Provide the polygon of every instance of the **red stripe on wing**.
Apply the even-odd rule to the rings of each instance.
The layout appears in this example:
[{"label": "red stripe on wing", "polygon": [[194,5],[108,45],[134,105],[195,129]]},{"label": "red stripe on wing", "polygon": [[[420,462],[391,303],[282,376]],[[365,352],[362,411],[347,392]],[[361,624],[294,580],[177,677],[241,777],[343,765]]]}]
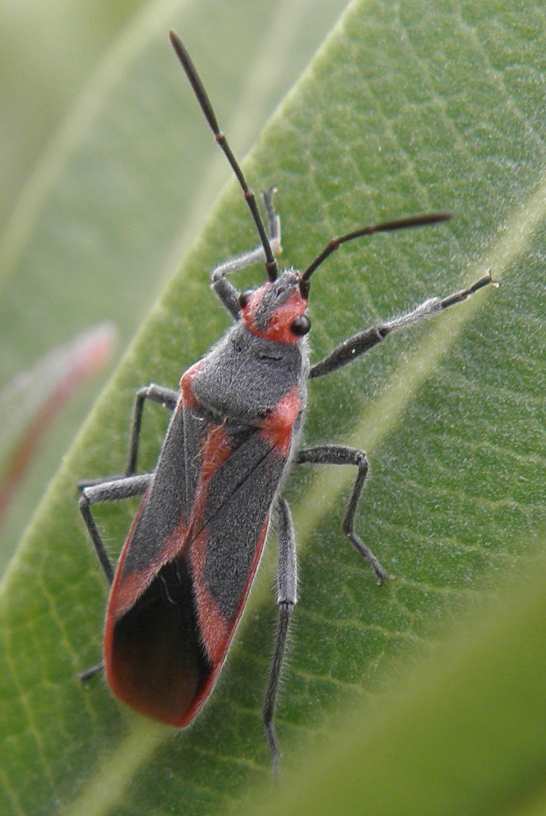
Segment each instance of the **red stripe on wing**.
[{"label": "red stripe on wing", "polygon": [[155,558],[151,559],[145,569],[124,574],[123,567],[126,555],[132,543],[134,530],[143,511],[144,499],[135,518],[123,547],[115,574],[110,593],[107,616],[117,620],[131,608],[153,580],[163,566],[174,559],[184,548],[187,536],[187,526],[183,519],[168,537]]},{"label": "red stripe on wing", "polygon": [[206,553],[206,540],[202,543],[198,540],[196,549],[192,548],[192,565],[194,570],[195,590],[200,631],[210,660],[213,665],[212,671],[202,688],[196,696],[190,708],[177,724],[182,727],[190,724],[197,715],[210,695],[221,671],[242,615],[251,586],[262,556],[269,523],[269,514],[259,533],[253,558],[250,567],[246,584],[235,617],[229,621],[223,617],[214,600],[207,591],[203,576],[204,564]]}]

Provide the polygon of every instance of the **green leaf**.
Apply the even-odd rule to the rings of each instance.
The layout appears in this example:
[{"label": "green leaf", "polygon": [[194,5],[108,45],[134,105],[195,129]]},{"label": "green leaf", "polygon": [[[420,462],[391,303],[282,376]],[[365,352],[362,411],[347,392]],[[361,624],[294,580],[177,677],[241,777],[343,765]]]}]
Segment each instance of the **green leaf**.
[{"label": "green leaf", "polygon": [[84,0],[51,0],[46,4],[36,0],[25,0],[25,3],[5,3],[0,9],[0,26],[4,34],[3,48],[0,53],[0,89],[2,96],[2,127],[0,133],[0,147],[2,158],[2,185],[0,191],[0,228],[10,216],[16,201],[29,177],[29,170],[40,157],[46,145],[88,78],[101,55],[146,0],[118,0],[113,4],[101,4],[90,20],[89,3]]},{"label": "green leaf", "polygon": [[[110,320],[118,326],[121,354],[164,282],[175,270],[181,253],[194,239],[222,183],[230,176],[228,166],[212,145],[192,96],[188,94],[166,35],[171,26],[179,29],[199,55],[200,66],[215,99],[221,104],[222,120],[242,156],[275,106],[299,74],[345,4],[345,0],[274,4],[266,0],[220,4],[214,0],[150,0],[117,37],[56,134],[44,140],[42,159],[31,170],[16,202],[11,201],[12,215],[0,239],[0,383],[6,383],[35,364],[46,353],[100,322]],[[90,388],[63,415],[39,458],[2,534],[2,567],[17,540],[93,400]],[[24,40],[32,65],[38,57],[44,61],[49,37],[28,23]],[[69,51],[88,53],[87,39],[72,32]],[[46,80],[57,88],[56,62]],[[20,34],[19,17],[15,14],[12,35],[16,40]],[[66,69],[60,71],[72,87],[74,73]],[[58,62],[68,58],[61,47]],[[104,376],[95,385],[95,393],[104,382]],[[45,96],[40,103],[50,108]]]},{"label": "green leaf", "polygon": [[[451,208],[458,216],[447,226],[372,239],[344,247],[317,272],[312,294],[314,360],[350,333],[432,296],[447,294],[492,269],[502,288],[485,290],[450,313],[390,339],[367,358],[312,386],[305,442],[346,442],[368,450],[373,472],[356,525],[397,580],[380,589],[343,538],[340,525],[353,475],[335,469],[295,473],[286,492],[294,508],[301,558],[301,594],[277,727],[290,764],[303,767],[302,745],[329,742],[329,722],[340,702],[353,705],[378,691],[406,657],[415,662],[437,634],[438,620],[454,617],[504,570],[522,560],[544,524],[540,409],[544,391],[538,341],[544,324],[538,298],[544,259],[544,148],[540,126],[543,8],[536,2],[521,9],[490,0],[480,4],[354,3],[266,129],[245,168],[256,189],[276,183],[283,217],[285,262],[302,268],[332,236],[358,225],[428,210]],[[218,260],[256,244],[256,236],[234,184],[216,205],[208,224],[141,331],[44,500],[2,586],[1,720],[10,751],[2,766],[6,812],[101,814],[217,813],[238,807],[251,784],[269,778],[269,759],[262,733],[260,710],[275,616],[271,586],[271,546],[219,687],[193,728],[177,736],[128,712],[100,684],[81,689],[74,672],[98,660],[105,591],[77,513],[73,487],[78,478],[119,472],[125,462],[128,414],[135,388],[151,380],[172,385],[228,324],[207,287],[207,273]],[[108,548],[117,552],[135,508],[119,505],[98,510]],[[147,411],[143,466],[152,467],[166,422],[162,410]],[[260,268],[237,277],[241,287],[261,279]]]}]

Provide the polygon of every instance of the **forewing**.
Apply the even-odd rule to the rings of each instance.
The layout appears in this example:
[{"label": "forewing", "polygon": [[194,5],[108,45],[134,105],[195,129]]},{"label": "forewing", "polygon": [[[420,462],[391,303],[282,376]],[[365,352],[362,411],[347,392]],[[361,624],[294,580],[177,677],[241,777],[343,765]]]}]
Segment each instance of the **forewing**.
[{"label": "forewing", "polygon": [[152,487],[144,497],[121,554],[110,597],[107,615],[104,648],[107,679],[115,694],[137,710],[162,721],[181,726],[191,721],[209,694],[225,658],[260,559],[267,532],[270,508],[287,460],[283,452],[259,429],[214,422],[196,408],[178,405],[164,443]]},{"label": "forewing", "polygon": [[286,458],[257,429],[247,432],[243,431],[239,436],[225,432],[232,445],[232,454],[211,476],[201,495],[192,524],[192,541],[189,554],[193,575],[198,618],[204,645],[213,664],[221,663],[238,619],[261,555],[269,521],[269,511],[286,464]]}]

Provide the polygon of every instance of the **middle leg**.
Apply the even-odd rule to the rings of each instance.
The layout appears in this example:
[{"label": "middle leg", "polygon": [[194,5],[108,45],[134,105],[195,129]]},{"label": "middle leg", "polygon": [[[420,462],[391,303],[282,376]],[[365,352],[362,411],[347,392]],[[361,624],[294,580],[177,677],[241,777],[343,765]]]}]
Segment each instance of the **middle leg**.
[{"label": "middle leg", "polygon": [[367,560],[373,570],[379,584],[383,583],[390,577],[371,549],[364,544],[354,529],[354,518],[368,472],[368,461],[365,453],[361,450],[344,446],[334,445],[324,445],[300,450],[295,460],[295,464],[314,464],[351,465],[359,469],[356,478],[343,521],[342,527],[343,531],[359,554]]},{"label": "middle leg", "polygon": [[80,480],[77,485],[81,493],[85,488],[100,485],[106,482],[121,481],[136,474],[140,436],[142,425],[142,420],[145,401],[149,400],[160,404],[171,412],[175,410],[178,398],[180,392],[153,383],[141,388],[137,391],[134,403],[130,431],[130,439],[127,466],[124,474],[113,475],[99,478]]}]

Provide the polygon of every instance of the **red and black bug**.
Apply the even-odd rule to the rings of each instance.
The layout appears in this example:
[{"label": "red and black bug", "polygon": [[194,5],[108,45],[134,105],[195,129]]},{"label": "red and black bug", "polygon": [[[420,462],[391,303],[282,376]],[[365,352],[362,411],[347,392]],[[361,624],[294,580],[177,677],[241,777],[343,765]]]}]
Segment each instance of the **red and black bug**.
[{"label": "red and black bug", "polygon": [[[236,175],[259,234],[260,247],[215,267],[211,286],[235,321],[231,329],[206,355],[182,375],[178,392],[152,384],[138,391],[135,403],[128,464],[125,475],[81,483],[80,507],[102,568],[111,586],[106,616],[103,663],[81,675],[85,679],[103,668],[113,693],[140,713],[182,728],[192,722],[209,696],[221,670],[255,576],[272,521],[279,539],[278,592],[279,624],[263,710],[266,734],[276,768],[280,755],[273,721],[289,625],[297,599],[297,567],[295,537],[289,508],[281,489],[291,467],[303,464],[346,465],[356,468],[356,475],[342,529],[356,550],[369,562],[380,584],[388,577],[384,568],[354,530],[354,518],[369,466],[364,451],[335,444],[301,449],[300,440],[307,399],[307,380],[333,373],[383,341],[387,335],[462,301],[492,281],[490,275],[443,299],[431,298],[408,313],[351,336],[318,363],[310,365],[307,336],[311,326],[308,309],[312,273],[343,243],[375,233],[428,225],[447,220],[448,213],[432,213],[362,228],[331,240],[303,272],[290,268],[279,273],[275,257],[280,251],[280,220],[273,206],[273,188],[262,195],[269,225],[266,232],[256,201],[218,123],[204,87],[181,40],[171,32],[172,43],[212,131]],[[143,496],[115,569],[109,559],[90,509],[93,504],[136,496]],[[144,401],[157,401],[173,413],[154,472],[137,475],[137,457]],[[255,262],[265,262],[267,281],[252,292],[239,293],[227,276]]]}]

